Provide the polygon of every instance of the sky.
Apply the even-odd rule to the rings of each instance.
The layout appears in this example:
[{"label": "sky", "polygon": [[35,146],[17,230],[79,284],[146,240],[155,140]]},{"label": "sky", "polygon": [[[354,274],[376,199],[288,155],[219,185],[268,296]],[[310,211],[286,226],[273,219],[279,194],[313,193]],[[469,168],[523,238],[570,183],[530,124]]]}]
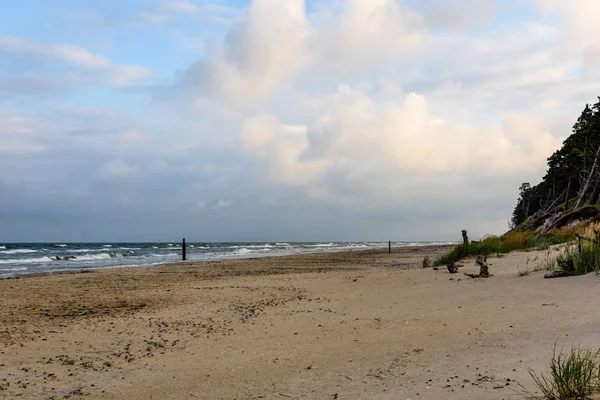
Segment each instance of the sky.
[{"label": "sky", "polygon": [[467,229],[473,238],[506,232],[521,182],[537,183],[544,175],[547,157],[560,147],[586,103],[593,103],[600,94],[600,3],[596,0],[115,0],[0,1],[0,242],[170,241],[185,237],[191,241],[287,241],[460,240],[460,230]]}]

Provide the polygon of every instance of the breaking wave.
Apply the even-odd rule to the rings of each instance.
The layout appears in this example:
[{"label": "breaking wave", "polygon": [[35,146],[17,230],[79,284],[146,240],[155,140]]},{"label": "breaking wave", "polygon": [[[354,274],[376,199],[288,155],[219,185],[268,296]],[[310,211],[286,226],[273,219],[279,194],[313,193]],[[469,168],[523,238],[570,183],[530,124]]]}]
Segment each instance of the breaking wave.
[{"label": "breaking wave", "polygon": [[28,249],[13,249],[15,250],[10,250],[0,251],[0,254],[17,254],[36,253],[37,251],[38,250]]}]

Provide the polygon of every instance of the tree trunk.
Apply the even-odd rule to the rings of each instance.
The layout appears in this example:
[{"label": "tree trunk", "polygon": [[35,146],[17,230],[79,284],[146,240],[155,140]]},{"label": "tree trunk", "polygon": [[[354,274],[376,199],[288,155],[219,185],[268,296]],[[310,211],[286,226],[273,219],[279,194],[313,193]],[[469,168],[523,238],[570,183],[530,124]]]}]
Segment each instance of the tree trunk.
[{"label": "tree trunk", "polygon": [[594,177],[596,170],[599,154],[600,156],[600,147],[599,145],[595,155],[593,166],[591,170],[581,189],[576,202],[572,210],[573,213],[579,206],[585,195],[589,189],[593,177]]},{"label": "tree trunk", "polygon": [[596,179],[596,180],[592,194],[587,204],[589,205],[596,204],[598,197],[600,193],[600,180]]},{"label": "tree trunk", "polygon": [[565,212],[568,206],[568,204],[570,193],[572,178],[573,177],[569,177],[567,189],[565,197],[565,208],[564,206]]}]

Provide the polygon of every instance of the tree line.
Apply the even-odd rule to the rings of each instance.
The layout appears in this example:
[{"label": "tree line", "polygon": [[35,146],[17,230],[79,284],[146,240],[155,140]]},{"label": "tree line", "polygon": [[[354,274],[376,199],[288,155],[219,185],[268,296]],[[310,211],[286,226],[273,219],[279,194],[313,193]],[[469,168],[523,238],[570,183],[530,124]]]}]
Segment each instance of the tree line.
[{"label": "tree line", "polygon": [[519,189],[519,197],[510,222],[511,228],[517,227],[529,217],[537,214],[542,215],[552,211],[573,212],[581,206],[599,204],[600,198],[600,96],[594,105],[587,104],[574,126],[571,135],[563,142],[563,146],[548,158],[547,171],[541,182],[533,187],[530,183],[523,183]]}]

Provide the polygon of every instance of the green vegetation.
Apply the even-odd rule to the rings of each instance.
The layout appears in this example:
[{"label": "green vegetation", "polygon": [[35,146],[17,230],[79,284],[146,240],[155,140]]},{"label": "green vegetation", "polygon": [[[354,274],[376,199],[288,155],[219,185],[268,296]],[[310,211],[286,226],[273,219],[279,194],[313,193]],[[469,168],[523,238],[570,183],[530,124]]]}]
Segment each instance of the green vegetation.
[{"label": "green vegetation", "polygon": [[540,250],[547,250],[551,245],[570,241],[575,238],[575,233],[571,230],[558,230],[536,239],[536,232],[509,232],[501,236],[488,236],[478,242],[474,242],[470,243],[466,246],[462,244],[456,246],[448,253],[437,258],[434,262],[435,266],[444,265],[458,261],[463,258],[471,256],[475,256],[508,253],[512,251],[533,249]]},{"label": "green vegetation", "polygon": [[[568,355],[561,352],[557,354],[555,346],[553,355],[550,366],[550,375],[537,375],[531,370],[528,371],[542,395],[542,399],[555,400],[588,399],[589,396],[600,391],[600,351],[593,351],[588,348],[584,348],[577,346],[572,346]],[[523,388],[522,394],[525,398],[532,399],[539,399],[541,396],[535,395]]]},{"label": "green vegetation", "polygon": [[424,257],[422,264],[423,269],[424,268],[428,268],[431,267],[430,257]]},{"label": "green vegetation", "polygon": [[600,246],[590,243],[582,244],[581,253],[575,248],[568,248],[563,255],[559,256],[558,261],[559,263],[564,262],[572,262],[575,270],[575,275],[583,275],[594,271],[598,275],[600,272]]},{"label": "green vegetation", "polygon": [[511,219],[511,226],[518,229],[527,230],[535,229],[548,216],[556,212],[571,213],[586,205],[600,204],[600,100],[594,105],[586,105],[581,115],[573,126],[572,134],[563,142],[563,146],[548,158],[548,165],[547,172],[540,183],[534,186],[529,183],[523,183],[519,189],[520,195]]}]

